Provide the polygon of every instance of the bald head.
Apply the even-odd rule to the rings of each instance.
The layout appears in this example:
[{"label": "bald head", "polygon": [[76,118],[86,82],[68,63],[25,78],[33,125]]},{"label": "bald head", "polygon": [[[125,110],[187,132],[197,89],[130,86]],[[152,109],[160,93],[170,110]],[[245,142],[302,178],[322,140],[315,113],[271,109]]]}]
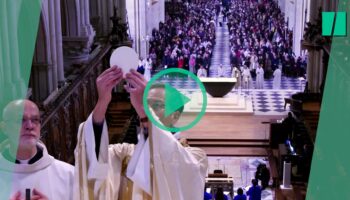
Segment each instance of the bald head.
[{"label": "bald head", "polygon": [[23,114],[24,108],[28,108],[39,114],[39,110],[36,104],[33,102],[29,100],[23,99],[19,99],[21,100],[15,100],[8,103],[4,109],[2,114],[2,118],[5,120],[18,119],[22,118]]},{"label": "bald head", "polygon": [[[19,149],[29,149],[36,148],[36,144],[39,139],[41,126],[40,121],[40,115],[39,110],[36,104],[29,100],[14,100],[9,103],[4,109],[2,114],[4,123],[3,128],[4,132],[13,143],[19,142]],[[19,135],[17,134],[19,130]]]}]

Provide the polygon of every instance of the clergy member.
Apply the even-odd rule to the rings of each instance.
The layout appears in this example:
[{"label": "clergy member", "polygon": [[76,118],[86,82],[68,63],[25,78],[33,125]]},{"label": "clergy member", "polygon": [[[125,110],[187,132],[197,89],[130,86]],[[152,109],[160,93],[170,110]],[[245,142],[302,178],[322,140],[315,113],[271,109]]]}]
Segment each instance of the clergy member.
[{"label": "clergy member", "polygon": [[218,68],[218,77],[224,77],[224,69],[222,64],[220,64]]},{"label": "clergy member", "polygon": [[[90,200],[90,199],[109,200],[186,200],[188,199],[199,200],[203,199],[206,170],[207,170],[207,158],[203,150],[197,148],[183,147],[170,132],[161,130],[157,127],[149,123],[143,107],[142,99],[146,83],[143,77],[134,70],[126,74],[126,80],[130,85],[124,87],[130,94],[131,102],[141,120],[141,128],[140,139],[137,145],[127,144],[126,143],[120,144],[109,145],[107,127],[105,121],[105,115],[108,105],[111,100],[111,91],[121,80],[123,75],[122,70],[116,67],[112,67],[103,72],[97,79],[98,101],[92,113],[87,120],[87,121],[80,125],[78,136],[78,143],[75,151],[76,165],[76,174],[75,199]],[[158,100],[157,105],[149,105],[153,108],[157,114],[157,109],[164,110],[164,100],[161,95],[165,92],[159,89],[154,96]],[[158,116],[161,123],[167,125],[168,120],[174,120],[162,116]],[[172,117],[178,117],[176,113]]]},{"label": "clergy member", "polygon": [[197,73],[197,76],[200,77],[207,77],[207,72],[205,68],[201,65],[200,66],[200,67]]},{"label": "clergy member", "polygon": [[243,88],[246,89],[247,89],[251,88],[252,84],[251,85],[252,80],[250,70],[246,67],[248,66],[244,66],[244,67],[242,75]]},{"label": "clergy member", "polygon": [[232,69],[231,77],[234,78],[238,79],[237,80],[236,84],[235,85],[236,90],[240,85],[241,83],[240,77],[241,75],[241,73],[237,67],[235,65]]},{"label": "clergy member", "polygon": [[264,81],[264,71],[261,65],[261,63],[258,68],[256,70],[256,89],[263,89]]},{"label": "clergy member", "polygon": [[[74,167],[64,162],[55,159],[49,155],[45,146],[39,139],[41,126],[39,110],[35,103],[28,100],[16,100],[9,103],[3,110],[3,121],[1,125],[1,129],[6,135],[8,139],[1,150],[0,157],[0,177],[10,177],[11,182],[1,182],[8,179],[5,178],[0,179],[0,185],[9,185],[11,191],[10,194],[11,198],[6,198],[13,200],[26,199],[26,193],[28,192],[32,199],[53,200],[72,199],[73,184],[74,176]],[[19,135],[15,133],[16,127],[19,127]]]},{"label": "clergy member", "polygon": [[281,65],[278,69],[277,67],[273,74],[273,89],[280,89],[281,87]]},{"label": "clergy member", "polygon": [[152,60],[149,56],[147,59],[147,60],[144,61],[145,65],[144,63],[145,69],[144,76],[145,80],[149,81],[151,78],[152,64]]}]

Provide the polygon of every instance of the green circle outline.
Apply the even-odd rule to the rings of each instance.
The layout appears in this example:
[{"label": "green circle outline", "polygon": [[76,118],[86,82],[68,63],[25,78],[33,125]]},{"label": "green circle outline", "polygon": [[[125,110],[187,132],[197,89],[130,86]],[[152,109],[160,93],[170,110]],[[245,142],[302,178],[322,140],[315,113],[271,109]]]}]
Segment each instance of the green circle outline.
[{"label": "green circle outline", "polygon": [[[170,68],[157,73],[150,80],[147,84],[143,95],[143,102],[144,110],[147,116],[151,121],[153,123],[158,127],[162,129],[167,131],[174,132],[184,131],[189,129],[196,125],[204,115],[206,110],[207,104],[207,97],[205,88],[203,84],[197,76],[191,72],[187,70],[175,68]],[[152,115],[148,105],[147,98],[148,93],[150,89],[151,85],[155,83],[157,79],[158,79],[162,76],[170,73],[180,73],[189,76],[197,82],[201,91],[203,99],[202,107],[200,112],[197,116],[192,122],[185,126],[181,127],[167,127],[157,121]]]}]

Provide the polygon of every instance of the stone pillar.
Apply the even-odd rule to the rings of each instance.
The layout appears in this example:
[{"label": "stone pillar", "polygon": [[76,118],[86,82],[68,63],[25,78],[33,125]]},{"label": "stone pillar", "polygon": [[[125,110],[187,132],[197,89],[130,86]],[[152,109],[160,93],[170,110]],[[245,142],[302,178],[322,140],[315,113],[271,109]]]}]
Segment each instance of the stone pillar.
[{"label": "stone pillar", "polygon": [[147,42],[148,29],[147,31],[148,25],[148,19],[152,20],[152,18],[149,18],[148,11],[149,13],[149,8],[147,5],[147,1],[142,0],[138,0],[139,4],[139,20],[138,18],[139,24],[139,33],[140,47],[139,56],[145,58],[147,55],[147,46],[148,40]]},{"label": "stone pillar", "polygon": [[293,42],[293,50],[296,56],[300,56],[301,54],[301,41],[303,37],[303,23],[304,25],[303,17],[305,14],[303,7],[303,4],[304,0],[296,0],[295,5],[294,23]]},{"label": "stone pillar", "polygon": [[322,83],[323,79],[323,74],[324,70],[323,69],[324,65],[322,61],[323,51],[314,49],[313,50],[309,50],[308,59],[307,72],[308,90],[311,92],[315,93],[319,93],[320,91],[320,87]]},{"label": "stone pillar", "polygon": [[52,65],[49,63],[39,64],[41,63],[33,63],[32,67],[32,71],[31,84],[33,87],[33,100],[36,102],[42,102],[51,94],[52,90],[51,79],[52,81]]},{"label": "stone pillar", "polygon": [[65,81],[64,72],[63,55],[62,36],[61,14],[60,3],[58,0],[54,0],[55,3],[54,8],[55,6],[55,10],[54,17],[55,15],[56,33],[56,49],[57,69],[57,73],[58,83],[59,87],[63,85]]},{"label": "stone pillar", "polygon": [[57,71],[58,73],[57,59],[56,36],[56,25],[55,20],[56,22],[55,15],[55,4],[54,0],[48,0],[46,1],[48,4],[48,8],[47,12],[42,12],[42,15],[46,14],[47,15],[47,19],[49,19],[48,24],[47,23],[49,30],[49,44],[47,44],[50,50],[52,67],[51,74],[52,72],[52,79],[47,81],[51,82],[52,88],[48,88],[50,93],[53,88],[57,88],[58,86],[58,82]]},{"label": "stone pillar", "polygon": [[[41,102],[45,100],[57,87],[57,80],[53,76],[58,74],[53,70],[57,70],[56,56],[55,52],[56,48],[55,44],[54,44],[56,40],[52,38],[55,32],[51,28],[50,20],[54,19],[50,10],[50,2],[45,1],[42,7],[43,7],[40,18],[35,49],[33,60],[30,86],[31,84],[33,91],[32,97],[35,102]],[[45,21],[47,18],[49,22]]]},{"label": "stone pillar", "polygon": [[313,2],[310,2],[310,21],[312,22],[316,21],[314,20],[317,19],[319,11],[319,7],[322,6],[323,0],[310,0]]},{"label": "stone pillar", "polygon": [[18,42],[17,34],[18,28],[18,16],[16,16],[17,11],[16,10],[16,2],[12,1],[5,1],[2,7],[2,8],[6,9],[3,16],[1,17],[3,21],[3,25],[2,34],[3,36],[2,41],[4,46],[2,46],[4,54],[4,69],[5,73],[4,78],[6,84],[7,82],[9,87],[12,94],[5,94],[10,98],[23,98],[22,94],[26,94],[28,88],[27,83],[24,83],[24,79],[21,75],[20,68]]},{"label": "stone pillar", "polygon": [[103,0],[105,1],[101,1],[101,9],[98,11],[100,12],[99,14],[101,17],[101,25],[102,23],[101,31],[101,35],[103,36],[107,36],[111,30],[111,22],[109,18],[113,15],[113,0]]},{"label": "stone pillar", "polygon": [[139,25],[138,27],[138,22],[139,16],[138,18],[139,13],[138,0],[130,0],[126,1],[126,6],[128,18],[130,34],[131,39],[132,37],[133,43],[133,47],[138,53],[139,51],[139,44],[138,31]]},{"label": "stone pillar", "polygon": [[127,22],[126,19],[126,13],[127,15],[126,10],[126,3],[125,1],[127,0],[117,0],[119,4],[118,5],[118,13],[120,13],[119,16],[122,20],[122,22],[125,22],[123,23]]},{"label": "stone pillar", "polygon": [[[10,67],[9,55],[10,57],[10,50],[8,41],[9,41],[8,35],[7,14],[6,3],[9,1],[0,1],[0,12],[0,22],[1,20],[0,27],[0,32],[1,30],[0,38],[0,42],[2,54],[1,52],[0,57],[0,61],[2,72],[0,75],[3,83],[12,87],[11,71],[7,69],[9,65]],[[12,92],[11,94],[8,94],[8,96],[13,96]]]},{"label": "stone pillar", "polygon": [[89,14],[89,0],[63,0],[63,8],[66,12],[64,18],[63,27],[64,25],[66,30],[63,34],[63,50],[65,61],[65,67],[70,70],[72,64],[82,64],[88,60],[89,56],[90,49],[94,39],[95,33],[90,23]]}]

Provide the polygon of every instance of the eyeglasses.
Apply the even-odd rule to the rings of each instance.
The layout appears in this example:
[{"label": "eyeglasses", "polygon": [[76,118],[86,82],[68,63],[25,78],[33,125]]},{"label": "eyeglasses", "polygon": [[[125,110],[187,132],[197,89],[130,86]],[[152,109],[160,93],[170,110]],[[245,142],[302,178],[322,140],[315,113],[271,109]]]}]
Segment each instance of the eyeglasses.
[{"label": "eyeglasses", "polygon": [[156,111],[160,110],[165,108],[165,106],[164,102],[158,101],[148,101],[149,104],[152,109]]}]

